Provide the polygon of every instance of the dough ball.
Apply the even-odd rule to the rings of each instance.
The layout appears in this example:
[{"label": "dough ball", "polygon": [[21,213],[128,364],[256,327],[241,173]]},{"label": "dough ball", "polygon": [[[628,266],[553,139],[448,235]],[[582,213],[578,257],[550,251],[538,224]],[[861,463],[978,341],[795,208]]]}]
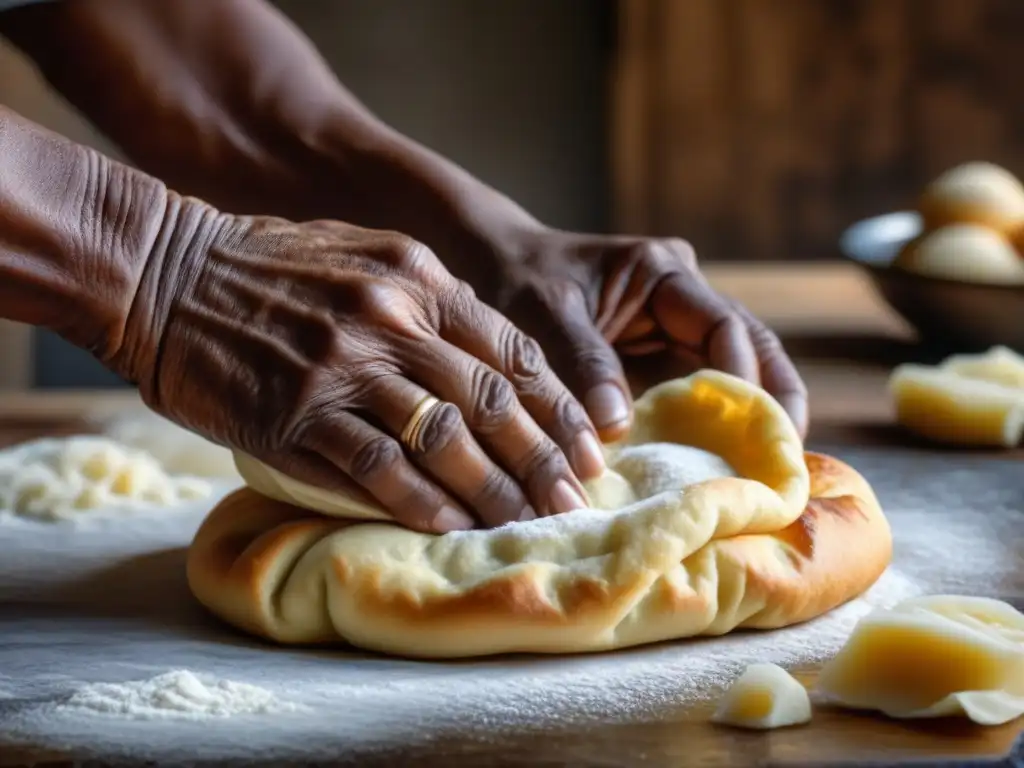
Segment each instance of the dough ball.
[{"label": "dough ball", "polygon": [[1012,389],[987,381],[962,377],[951,371],[907,363],[895,369],[890,379],[890,390],[894,398],[898,422],[911,431],[927,439],[946,444],[970,446],[1008,448],[1017,446],[1024,435],[1024,392]]},{"label": "dough ball", "polygon": [[1024,285],[1024,260],[1004,237],[992,230],[975,224],[952,224],[935,230],[909,243],[900,253],[894,262],[895,268],[926,276],[979,284]]},{"label": "dough ball", "polygon": [[958,223],[977,224],[1004,234],[1009,234],[1024,224],[1024,185],[1011,173],[1005,169],[987,162],[970,162],[953,168],[943,173],[926,187],[919,201],[918,209],[922,216],[926,231]]},{"label": "dough ball", "polygon": [[811,704],[806,688],[784,669],[774,664],[755,664],[748,667],[724,694],[713,717],[711,722],[741,728],[765,730],[807,723],[811,721]]},{"label": "dough ball", "polygon": [[185,501],[206,498],[214,491],[206,482],[193,478],[176,478],[169,476],[151,455],[102,437],[76,436],[62,439],[44,439],[21,444],[0,452],[0,509],[21,517],[50,521],[70,519],[83,513],[103,509],[135,509],[146,506],[173,506]]},{"label": "dough ball", "polygon": [[1024,715],[1024,615],[1006,603],[988,598],[938,595],[908,600],[889,610],[877,610],[860,621],[838,655],[821,670],[817,688],[830,703],[854,709],[879,711],[893,718],[924,718],[963,716],[981,725],[998,725]]},{"label": "dough ball", "polygon": [[241,480],[230,450],[215,444],[196,434],[179,426],[149,410],[135,410],[113,416],[96,419],[104,435],[119,443],[144,451],[154,457],[168,473],[234,481]]}]

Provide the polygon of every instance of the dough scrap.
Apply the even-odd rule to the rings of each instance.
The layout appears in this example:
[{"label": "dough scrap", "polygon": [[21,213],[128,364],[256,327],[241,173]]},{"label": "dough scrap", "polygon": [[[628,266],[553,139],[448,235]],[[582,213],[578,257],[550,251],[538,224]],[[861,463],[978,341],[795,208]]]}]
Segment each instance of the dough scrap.
[{"label": "dough scrap", "polygon": [[965,378],[980,380],[1019,390],[1024,394],[1024,357],[1005,346],[995,346],[980,354],[971,354],[953,355],[940,364],[939,368]]},{"label": "dough scrap", "polygon": [[994,164],[985,162],[969,162],[947,170],[926,187],[919,200],[918,209],[922,216],[927,231],[955,223],[977,224],[1007,235],[1024,223],[1024,186],[1016,176],[1007,170]]},{"label": "dough scrap", "polygon": [[1024,285],[1024,261],[1009,240],[994,230],[975,224],[950,224],[926,233],[907,244],[900,252],[893,264],[896,268],[926,276],[979,284],[1006,285]]},{"label": "dough scrap", "polygon": [[[890,376],[889,387],[895,402],[897,420],[914,433],[936,442],[953,445],[1012,448],[1020,444],[1024,436],[1024,358],[1005,348],[996,347],[981,355],[959,355],[951,357],[936,367],[913,364],[899,365]],[[1019,379],[1022,386],[1014,386]]]},{"label": "dough scrap", "polygon": [[747,667],[724,694],[712,719],[714,723],[741,728],[765,730],[791,726],[810,722],[812,714],[810,699],[805,687],[784,669],[774,664],[754,664]]},{"label": "dough scrap", "polygon": [[1024,615],[1003,601],[977,597],[938,595],[909,599],[888,610],[877,610],[860,621],[840,653],[820,671],[817,688],[828,702],[848,708],[879,711],[890,717],[904,719],[963,716],[981,725],[1000,725],[1024,714]]},{"label": "dough scrap", "polygon": [[[600,651],[698,635],[719,635],[740,627],[768,630],[813,618],[864,592],[882,574],[891,557],[891,532],[871,488],[855,470],[831,457],[803,452],[801,439],[783,409],[760,388],[723,373],[705,371],[655,387],[637,401],[635,426],[625,441],[607,448],[611,470],[589,490],[594,499],[632,494],[638,500],[612,510],[588,509],[498,528],[434,536],[359,517],[365,511],[349,500],[281,481],[242,457],[238,466],[252,486],[226,497],[203,522],[187,555],[187,573],[192,592],[207,608],[238,628],[283,643],[340,643],[409,657],[468,657],[511,652],[562,653]],[[656,443],[688,444],[719,457],[738,475],[690,483],[685,474],[673,484],[669,471],[639,471],[645,446]],[[310,511],[271,497],[297,498],[295,488]]]},{"label": "dough scrap", "polygon": [[0,509],[22,517],[51,521],[69,519],[89,510],[135,508],[141,506],[173,506],[183,502],[207,498],[214,491],[208,483],[194,478],[169,476],[150,455],[101,437],[89,436],[74,436],[68,438],[36,440],[20,444],[0,452]]}]

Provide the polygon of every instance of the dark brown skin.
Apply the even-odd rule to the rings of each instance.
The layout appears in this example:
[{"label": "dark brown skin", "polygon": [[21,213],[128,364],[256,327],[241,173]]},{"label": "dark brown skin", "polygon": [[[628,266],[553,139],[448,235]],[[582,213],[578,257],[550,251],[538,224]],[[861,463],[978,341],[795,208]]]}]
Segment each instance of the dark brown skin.
[{"label": "dark brown skin", "polygon": [[[402,251],[436,255],[451,274],[472,286],[477,296],[534,338],[606,440],[627,431],[632,415],[620,357],[669,350],[681,360],[680,373],[709,365],[760,383],[785,406],[803,433],[807,426],[807,391],[775,336],[746,311],[713,292],[699,272],[692,251],[684,241],[590,235],[553,230],[459,168],[385,126],[340,85],[306,38],[263,0],[65,0],[0,13],[0,29],[36,61],[49,81],[125,150],[138,165],[176,190],[203,198],[222,210],[277,215],[297,220],[333,219],[406,234]],[[264,308],[284,297],[317,294],[322,323],[337,322],[334,356],[317,362],[358,376],[368,359],[385,361],[422,386],[423,361],[408,357],[420,344],[393,347],[395,317],[435,318],[434,335],[506,377],[533,420],[497,459],[511,477],[522,480],[523,437],[540,427],[571,457],[577,476],[587,478],[601,465],[586,437],[592,427],[543,364],[531,362],[535,384],[524,387],[510,370],[509,348],[533,349],[526,340],[505,347],[503,357],[485,349],[496,330],[467,331],[469,319],[487,316],[506,338],[521,338],[461,288],[444,288],[460,299],[435,296],[435,285],[458,285],[431,256],[395,258],[395,236],[324,223],[309,226],[231,218],[232,246],[216,241],[202,286],[246,285],[232,304],[209,309],[226,328],[243,317],[263,319],[265,333],[287,339],[274,367],[264,345],[248,344],[237,330],[168,332],[173,353],[159,353],[159,376],[178,383],[194,375],[184,365],[203,367],[202,387],[215,382],[232,399],[244,388],[233,366],[266,377],[267,401],[247,403],[246,419],[286,409],[311,385],[288,379],[315,357],[288,331],[305,325],[245,306],[244,296],[259,295]],[[205,434],[268,457],[268,444],[280,450],[291,437],[246,420],[251,437],[234,435],[229,415],[215,414],[226,396],[210,390],[206,407],[191,397],[174,406],[158,398],[153,405]],[[351,254],[377,278],[382,270],[394,280],[404,311],[375,316],[341,288],[318,291],[312,272],[350,269]],[[551,479],[527,481],[519,495],[504,490],[498,516],[481,513],[485,498],[457,492],[442,466],[453,454],[416,465],[435,479],[434,502],[418,501],[420,508],[434,510],[444,486],[487,524],[512,519],[524,493],[540,514],[572,504],[550,505]],[[374,428],[395,434],[400,397],[394,390],[377,389]],[[480,446],[496,451],[468,403],[432,381],[431,392],[459,406]],[[347,414],[359,406],[349,388],[367,398],[370,387],[346,382],[321,405]],[[359,361],[349,357],[348,321],[361,333],[381,336]],[[310,431],[340,430],[321,414],[307,414]],[[265,272],[233,252],[237,239],[243,254],[268,259]],[[285,264],[291,260],[318,264],[301,278]],[[446,326],[442,306],[471,304]],[[320,470],[352,463],[336,454]],[[423,340],[405,326],[397,336]],[[544,468],[536,477],[553,478],[558,472]],[[290,235],[254,235],[285,228]],[[302,464],[311,479],[316,461]],[[183,311],[192,323],[203,313]],[[457,340],[444,334],[463,328]],[[475,402],[486,399],[477,385]]]},{"label": "dark brown skin", "polygon": [[[597,439],[583,409],[547,366],[540,347],[448,273],[428,248],[403,235],[324,220],[299,224],[276,218],[230,216],[197,199],[180,197],[150,177],[52,135],[0,108],[0,303],[4,317],[51,328],[92,353],[138,388],[150,407],[218,442],[240,448],[295,477],[335,490],[362,489],[410,528],[438,532],[481,524],[490,526],[571,510],[585,504],[577,476],[590,477],[603,469]],[[406,453],[395,439],[427,393],[447,403],[430,412],[416,451]]]}]

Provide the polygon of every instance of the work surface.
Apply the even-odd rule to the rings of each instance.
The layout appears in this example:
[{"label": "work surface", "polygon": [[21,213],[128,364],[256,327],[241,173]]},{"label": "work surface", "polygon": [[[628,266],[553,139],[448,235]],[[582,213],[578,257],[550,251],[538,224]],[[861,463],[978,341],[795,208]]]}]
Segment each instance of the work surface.
[{"label": "work surface", "polygon": [[[129,521],[93,523],[85,528],[0,523],[0,766],[29,758],[178,763],[190,758],[217,764],[488,765],[783,765],[894,764],[924,760],[929,764],[1013,764],[1010,750],[1023,725],[983,729],[959,723],[900,724],[869,716],[819,710],[811,726],[764,734],[739,733],[706,725],[713,700],[745,664],[764,660],[795,666],[812,678],[815,663],[838,649],[859,616],[877,604],[924,592],[960,592],[1004,598],[1021,607],[1024,587],[1024,468],[1019,457],[925,451],[892,428],[884,386],[888,367],[913,351],[898,324],[874,306],[854,275],[819,271],[801,285],[775,274],[725,274],[726,291],[739,296],[789,337],[812,391],[813,445],[849,461],[873,482],[894,527],[894,566],[867,596],[803,627],[568,659],[534,657],[445,664],[395,661],[356,653],[272,649],[219,626],[191,603],[182,576],[183,549],[206,508],[197,507]],[[138,722],[56,714],[51,707],[84,682],[144,679],[175,668],[262,686],[304,708],[293,713],[204,722]],[[118,408],[132,399],[80,396],[0,398],[0,443],[80,428],[73,417],[93,407]],[[836,306],[845,307],[845,322],[836,319]],[[827,319],[810,324],[804,311]]]}]

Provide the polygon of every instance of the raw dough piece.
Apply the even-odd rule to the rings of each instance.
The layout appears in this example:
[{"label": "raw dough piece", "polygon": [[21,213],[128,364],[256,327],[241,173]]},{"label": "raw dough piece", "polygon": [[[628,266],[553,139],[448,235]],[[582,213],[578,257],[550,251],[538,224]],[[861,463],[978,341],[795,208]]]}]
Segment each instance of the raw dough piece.
[{"label": "raw dough piece", "polygon": [[939,368],[966,378],[982,380],[1008,387],[1018,389],[1024,394],[1024,357],[1004,346],[994,346],[984,353],[975,355],[955,355],[948,358],[940,364]]},{"label": "raw dough piece", "polygon": [[950,370],[906,363],[896,368],[890,378],[889,386],[895,401],[897,420],[908,429],[925,438],[945,444],[986,447],[1016,447],[1024,436],[1024,390],[1017,390],[977,378],[966,378]]},{"label": "raw dough piece", "polygon": [[[466,657],[509,652],[567,653],[605,650],[698,635],[719,635],[740,627],[770,629],[811,619],[862,593],[882,574],[891,556],[891,532],[870,487],[853,469],[833,458],[803,452],[801,440],[782,408],[760,388],[725,374],[705,371],[655,387],[637,401],[635,426],[624,443],[609,447],[610,479],[640,500],[615,510],[588,509],[500,528],[433,536],[382,523],[345,520],[313,513],[242,488],[221,502],[201,526],[188,553],[187,578],[196,597],[221,618],[249,632],[285,643],[347,643],[374,650],[414,657]],[[722,458],[737,475],[684,485],[647,497],[642,473],[616,471],[639,457],[632,445],[685,442]],[[332,498],[328,507],[346,515],[345,500]],[[599,498],[607,489],[599,482],[590,492]]]},{"label": "raw dough piece", "polygon": [[860,621],[846,644],[820,672],[818,688],[829,702],[854,709],[877,710],[892,718],[926,718],[962,715],[981,725],[998,725],[1024,715],[1024,615],[1005,602],[986,598],[955,596],[929,596],[907,600],[888,610],[877,610]]},{"label": "raw dough piece", "polygon": [[242,480],[235,466],[231,450],[215,444],[196,434],[146,409],[136,409],[111,416],[94,418],[104,435],[119,443],[147,452],[157,460],[168,473],[237,481]]},{"label": "raw dough piece", "polygon": [[805,687],[784,669],[774,664],[754,664],[749,666],[724,694],[711,722],[742,728],[766,730],[807,723],[811,721],[811,703]]},{"label": "raw dough piece", "polygon": [[943,173],[926,187],[919,201],[918,209],[922,216],[926,231],[956,223],[976,223],[1006,235],[1024,224],[1024,186],[1012,173],[994,164],[983,162],[970,162],[955,167]]},{"label": "raw dough piece", "polygon": [[24,443],[0,452],[0,511],[6,510],[19,516],[53,521],[71,518],[89,510],[137,508],[141,506],[172,506],[185,501],[207,498],[212,492],[210,485],[202,480],[168,476],[154,459],[147,454],[102,437],[77,436],[63,439],[45,439]]},{"label": "raw dough piece", "polygon": [[927,233],[907,244],[894,261],[894,267],[925,276],[978,284],[1024,285],[1024,261],[1008,240],[993,230],[974,224],[952,224]]}]

